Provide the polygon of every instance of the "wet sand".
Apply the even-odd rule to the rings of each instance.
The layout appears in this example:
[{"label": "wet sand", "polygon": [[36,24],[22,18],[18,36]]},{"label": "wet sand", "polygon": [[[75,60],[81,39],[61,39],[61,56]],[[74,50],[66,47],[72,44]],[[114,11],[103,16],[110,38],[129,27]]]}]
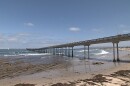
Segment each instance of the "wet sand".
[{"label": "wet sand", "polygon": [[[11,59],[8,59],[0,58],[0,79],[8,78],[12,78],[20,75],[25,75],[32,74],[47,70],[54,69],[62,68],[62,67],[64,68],[66,64],[66,63],[65,61],[60,61],[62,60],[58,61],[58,60],[53,62],[50,64],[49,63],[47,64],[44,63],[34,64],[27,62],[26,62],[19,60],[15,59],[14,58],[13,63]],[[68,63],[67,63],[68,66],[70,64]]]},{"label": "wet sand", "polygon": [[[55,58],[54,57],[53,62],[46,64],[43,62],[44,63],[34,64],[30,63],[19,60],[13,61],[13,63],[10,59],[6,59],[0,58],[0,86],[103,86],[130,86],[129,82],[130,80],[130,62],[125,62],[123,61],[119,63],[118,62],[114,63],[111,61],[102,61],[84,59],[86,60],[80,60],[76,58],[66,58],[62,60]],[[127,56],[130,58],[128,54]],[[61,58],[63,57],[58,57]]]},{"label": "wet sand", "polygon": [[[105,70],[99,73],[100,72],[96,73],[89,73],[89,75],[87,74],[75,74],[75,76],[71,76],[71,75],[67,77],[59,77],[61,78],[56,77],[51,79],[47,78],[50,80],[47,80],[52,82],[50,82],[44,81],[45,77],[42,79],[38,79],[38,81],[32,81],[34,82],[28,81],[23,83],[25,84],[21,83],[14,85],[17,86],[29,86],[29,85],[26,84],[28,83],[32,84],[30,86],[126,86],[130,86],[130,67],[129,69],[130,64],[125,64],[120,66],[119,66],[114,69],[111,69]],[[122,70],[121,66],[122,67],[124,67],[122,68],[127,70]],[[39,84],[35,84],[33,83],[38,83],[39,80]]]}]

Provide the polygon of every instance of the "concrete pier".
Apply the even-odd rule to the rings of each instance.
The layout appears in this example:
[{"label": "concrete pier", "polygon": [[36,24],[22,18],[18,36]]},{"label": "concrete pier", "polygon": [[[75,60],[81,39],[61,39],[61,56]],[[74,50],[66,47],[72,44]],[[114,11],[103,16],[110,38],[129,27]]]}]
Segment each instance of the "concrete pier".
[{"label": "concrete pier", "polygon": [[[113,43],[113,62],[117,61],[115,60],[120,61],[119,56],[119,51],[118,47],[119,49],[118,43],[121,41],[129,41],[130,39],[130,33],[126,34],[122,34],[108,37],[100,38],[89,40],[82,41],[69,43],[58,45],[51,46],[42,48],[34,48],[30,49],[32,48],[27,48],[27,50],[38,52],[42,52],[41,51],[46,53],[50,53],[51,48],[55,53],[52,54],[56,55],[55,54],[63,55],[63,54],[69,57],[70,57],[70,52],[72,57],[74,56],[73,50],[73,47],[78,46],[84,45],[84,58],[86,58],[85,46],[88,46],[88,59],[90,58],[89,53],[89,46],[91,45],[105,43]],[[117,47],[116,51],[117,51],[115,55],[115,43],[116,45],[116,49]],[[115,57],[117,53],[117,60]],[[66,49],[62,49],[64,48],[66,47]],[[72,49],[72,50],[70,49],[71,47]]]}]

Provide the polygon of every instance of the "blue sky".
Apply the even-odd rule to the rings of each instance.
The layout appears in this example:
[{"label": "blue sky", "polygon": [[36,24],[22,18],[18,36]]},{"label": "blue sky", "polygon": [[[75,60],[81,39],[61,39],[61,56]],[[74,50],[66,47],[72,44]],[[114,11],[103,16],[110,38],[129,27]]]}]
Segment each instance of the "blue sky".
[{"label": "blue sky", "polygon": [[[126,33],[130,33],[130,0],[0,0],[0,48],[13,48],[42,47],[47,46],[64,43],[76,41],[92,39],[109,36]],[[129,44],[128,42],[125,44]]]}]

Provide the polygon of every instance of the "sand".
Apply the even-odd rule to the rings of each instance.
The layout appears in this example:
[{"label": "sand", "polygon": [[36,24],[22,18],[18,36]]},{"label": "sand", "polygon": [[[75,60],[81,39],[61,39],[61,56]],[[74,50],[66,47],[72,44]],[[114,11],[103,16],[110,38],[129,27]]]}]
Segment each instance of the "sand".
[{"label": "sand", "polygon": [[[0,58],[0,79],[8,78],[12,78],[20,75],[25,75],[37,73],[43,71],[52,69],[61,68],[65,66],[65,64],[60,62],[53,63],[49,64],[41,64],[43,63],[37,64],[33,64],[22,61],[16,60],[12,62],[11,61],[10,59],[6,59]],[[67,65],[69,65],[68,63]]]},{"label": "sand", "polygon": [[19,60],[17,61],[12,62],[8,59],[6,59],[0,58],[0,86],[130,86],[130,62],[122,62],[118,63],[117,61],[116,63],[110,62],[95,61],[83,60],[77,60],[73,61],[71,60],[64,62],[59,62],[48,64],[33,64],[20,61]]}]

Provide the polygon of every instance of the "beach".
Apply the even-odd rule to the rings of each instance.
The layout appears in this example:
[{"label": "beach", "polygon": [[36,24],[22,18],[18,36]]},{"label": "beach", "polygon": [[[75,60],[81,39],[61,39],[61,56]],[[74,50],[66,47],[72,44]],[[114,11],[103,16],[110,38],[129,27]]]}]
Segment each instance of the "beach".
[{"label": "beach", "polygon": [[130,0],[0,0],[0,86],[130,86]]},{"label": "beach", "polygon": [[[82,59],[69,57],[61,56],[56,56],[48,55],[43,57],[47,57],[45,58],[42,57],[44,56],[37,56],[37,58],[41,58],[40,59],[36,61],[42,61],[40,62],[35,62],[36,60],[36,57],[29,56],[16,56],[16,59],[8,58],[0,58],[0,64],[1,68],[0,73],[0,86],[130,86],[130,63],[128,59],[130,59],[130,57],[128,53],[125,55],[120,55],[120,58],[126,58],[126,59],[119,62],[114,62],[111,60],[106,60],[98,59],[100,60],[94,59]],[[28,58],[32,61],[27,61],[21,60],[23,58]],[[101,55],[102,58],[105,59],[105,55]]]}]

